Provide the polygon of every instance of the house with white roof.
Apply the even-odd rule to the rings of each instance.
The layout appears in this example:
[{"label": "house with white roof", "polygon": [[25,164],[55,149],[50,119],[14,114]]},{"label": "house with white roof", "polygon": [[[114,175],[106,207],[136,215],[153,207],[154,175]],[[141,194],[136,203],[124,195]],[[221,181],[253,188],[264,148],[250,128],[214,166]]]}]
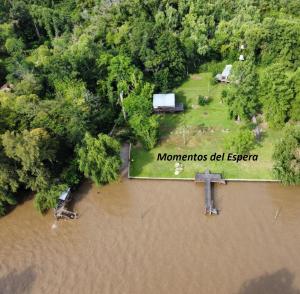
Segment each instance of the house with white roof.
[{"label": "house with white roof", "polygon": [[180,112],[184,110],[183,103],[176,103],[175,94],[173,93],[167,93],[165,94],[154,94],[153,97],[153,108],[154,112],[158,113],[161,112]]}]

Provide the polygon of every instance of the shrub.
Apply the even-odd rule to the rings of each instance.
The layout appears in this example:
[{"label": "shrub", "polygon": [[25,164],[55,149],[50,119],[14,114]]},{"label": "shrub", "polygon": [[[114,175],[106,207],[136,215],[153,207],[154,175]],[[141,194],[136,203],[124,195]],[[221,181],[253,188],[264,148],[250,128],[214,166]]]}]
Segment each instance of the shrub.
[{"label": "shrub", "polygon": [[198,100],[198,104],[202,106],[209,104],[210,100],[210,98],[206,96],[200,95],[199,94]]},{"label": "shrub", "polygon": [[252,131],[248,129],[239,129],[238,131],[230,134],[225,138],[225,148],[228,150],[235,152],[239,154],[244,154],[249,153],[250,150],[253,149],[255,142],[255,137]]}]

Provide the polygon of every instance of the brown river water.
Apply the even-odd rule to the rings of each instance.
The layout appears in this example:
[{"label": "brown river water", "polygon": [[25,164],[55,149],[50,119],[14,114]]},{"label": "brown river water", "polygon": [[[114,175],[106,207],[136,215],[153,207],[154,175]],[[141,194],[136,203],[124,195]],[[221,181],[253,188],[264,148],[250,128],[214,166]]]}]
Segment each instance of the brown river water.
[{"label": "brown river water", "polygon": [[214,190],[217,207],[221,210],[218,216],[203,216],[204,189],[203,185],[187,181],[166,181],[124,180],[120,182],[99,189],[86,182],[75,194],[75,209],[80,213],[80,219],[72,221],[55,221],[52,212],[43,217],[35,211],[31,201],[27,201],[0,220],[0,293],[8,294],[31,293],[43,294],[50,293],[151,294],[196,294],[200,293],[273,294],[300,294],[300,187],[284,187],[278,184],[264,183],[229,183],[225,185],[216,185]]}]

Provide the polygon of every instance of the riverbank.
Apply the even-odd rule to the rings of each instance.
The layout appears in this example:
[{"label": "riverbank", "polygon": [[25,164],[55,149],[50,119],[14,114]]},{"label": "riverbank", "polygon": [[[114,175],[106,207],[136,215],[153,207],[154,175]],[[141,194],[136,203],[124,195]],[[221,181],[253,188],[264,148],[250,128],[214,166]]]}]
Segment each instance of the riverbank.
[{"label": "riverbank", "polygon": [[139,294],[169,294],[196,293],[229,294],[264,293],[280,294],[285,293],[298,293],[300,288],[300,258],[298,251],[300,244],[299,226],[300,222],[300,187],[284,187],[278,184],[256,183],[231,183],[225,186],[215,184],[214,192],[220,215],[213,217],[203,215],[203,185],[184,181],[148,181],[124,179],[120,182],[98,188],[88,182],[84,183],[74,195],[76,209],[80,214],[79,220],[54,222],[52,212],[43,217],[35,211],[32,201],[28,201],[0,220],[0,237],[2,241],[0,253],[0,289],[6,294],[40,294],[57,293],[57,288],[66,293]]},{"label": "riverbank", "polygon": [[[229,85],[221,84],[211,85],[210,80],[212,76],[210,72],[203,72],[193,76],[181,86],[175,90],[177,102],[182,102],[185,106],[185,112],[181,114],[163,114],[159,116],[160,126],[160,139],[157,146],[153,149],[148,151],[139,146],[133,146],[131,154],[131,161],[130,174],[132,177],[153,178],[170,178],[174,179],[183,178],[193,178],[196,172],[202,172],[209,168],[214,172],[223,174],[223,178],[237,180],[275,180],[272,171],[272,160],[273,148],[276,141],[280,136],[280,131],[271,130],[264,124],[260,126],[263,130],[261,139],[250,153],[258,156],[258,161],[251,161],[237,162],[224,160],[222,161],[197,161],[181,162],[183,165],[183,170],[177,175],[175,175],[175,161],[161,161],[157,160],[159,154],[183,155],[186,154],[200,154],[209,156],[215,152],[219,154],[226,152],[224,149],[224,141],[227,135],[236,130],[241,124],[229,119],[227,106],[222,100],[222,91]],[[207,105],[202,106],[198,105],[198,95],[211,97],[211,102]]]}]

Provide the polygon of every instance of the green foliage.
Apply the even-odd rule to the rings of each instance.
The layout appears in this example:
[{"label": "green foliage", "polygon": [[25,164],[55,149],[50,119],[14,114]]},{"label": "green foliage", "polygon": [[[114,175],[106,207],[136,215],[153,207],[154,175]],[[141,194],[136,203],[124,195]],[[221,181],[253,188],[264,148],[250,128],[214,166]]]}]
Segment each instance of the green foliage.
[{"label": "green foliage", "polygon": [[262,78],[261,83],[260,99],[262,104],[262,108],[265,115],[266,119],[269,123],[271,127],[282,127],[289,118],[289,113],[291,106],[291,102],[293,101],[295,93],[294,93],[292,80],[285,74],[285,66],[281,64],[275,64],[267,68]]},{"label": "green foliage", "polygon": [[300,96],[297,96],[294,101],[293,101],[291,105],[290,116],[292,120],[296,121],[300,121]]},{"label": "green foliage", "polygon": [[8,38],[5,43],[5,47],[8,53],[14,55],[21,54],[23,49],[24,49],[24,44],[21,39],[12,38]]},{"label": "green foliage", "polygon": [[37,77],[30,73],[26,73],[19,82],[15,85],[14,89],[14,93],[17,95],[29,95],[34,94],[38,95],[41,93],[42,89],[42,84],[40,80]]},{"label": "green foliage", "polygon": [[7,158],[3,152],[3,151],[0,145],[0,216],[4,215],[7,207],[9,205],[14,205],[17,203],[15,198],[13,194],[17,191],[19,186],[18,179],[13,162],[8,158]]},{"label": "green foliage", "polygon": [[137,114],[132,116],[129,122],[130,126],[132,127],[133,131],[137,137],[142,143],[145,148],[149,150],[149,149],[153,149],[157,142],[158,136],[158,123],[157,116],[153,115],[149,117],[145,117],[139,114]]},{"label": "green foliage", "polygon": [[273,153],[274,164],[273,169],[276,176],[278,178],[285,184],[300,184],[300,126],[288,126],[285,130],[284,134],[280,141],[276,144],[274,154]]},{"label": "green foliage", "polygon": [[63,170],[60,176],[61,181],[65,183],[70,187],[75,187],[79,184],[82,177],[79,171],[78,163],[76,159],[73,159]]},{"label": "green foliage", "polygon": [[71,102],[59,99],[57,100],[45,100],[40,102],[37,107],[34,111],[35,115],[30,125],[34,128],[39,128],[43,127],[48,129],[52,132],[58,137],[63,138],[64,144],[71,145],[75,146],[82,138],[87,130],[88,118],[88,110],[85,111],[77,107]]},{"label": "green foliage", "polygon": [[240,128],[239,130],[229,134],[227,136],[225,139],[225,147],[226,149],[239,154],[245,154],[249,153],[254,146],[255,142],[255,137],[252,131],[248,129],[246,129]]},{"label": "green foliage", "polygon": [[120,144],[114,139],[104,134],[99,134],[96,138],[92,137],[89,133],[86,133],[84,139],[83,144],[78,150],[78,158],[79,170],[88,178],[92,179],[97,185],[101,185],[115,181],[118,177],[119,168],[121,163],[120,156]]},{"label": "green foliage", "polygon": [[231,76],[231,80],[233,81],[232,86],[226,95],[226,101],[229,107],[230,117],[234,118],[238,116],[249,119],[258,111],[260,107],[258,99],[258,76],[252,63],[248,61],[243,62],[239,62],[235,63],[233,68],[233,72]]},{"label": "green foliage", "polygon": [[201,107],[202,106],[209,104],[210,100],[210,98],[206,96],[200,95],[199,95],[198,99],[198,103]]},{"label": "green foliage", "polygon": [[45,129],[34,129],[30,131],[25,130],[20,133],[6,131],[2,136],[2,142],[6,156],[14,160],[15,161],[20,182],[24,183],[25,186],[35,191],[47,188],[49,184],[51,176],[50,169],[51,166],[54,162],[56,150],[56,144]]},{"label": "green foliage", "polygon": [[126,111],[130,117],[138,113],[139,114],[144,114],[142,115],[147,116],[151,115],[152,109],[152,105],[153,85],[146,83],[145,84],[139,83],[136,87],[128,96],[124,101],[124,106]]},{"label": "green foliage", "polygon": [[67,190],[68,186],[67,184],[52,184],[50,188],[46,189],[43,189],[37,192],[34,199],[34,205],[37,210],[41,213],[45,213],[48,210],[55,207],[58,201],[58,199],[61,194],[62,193]]}]

